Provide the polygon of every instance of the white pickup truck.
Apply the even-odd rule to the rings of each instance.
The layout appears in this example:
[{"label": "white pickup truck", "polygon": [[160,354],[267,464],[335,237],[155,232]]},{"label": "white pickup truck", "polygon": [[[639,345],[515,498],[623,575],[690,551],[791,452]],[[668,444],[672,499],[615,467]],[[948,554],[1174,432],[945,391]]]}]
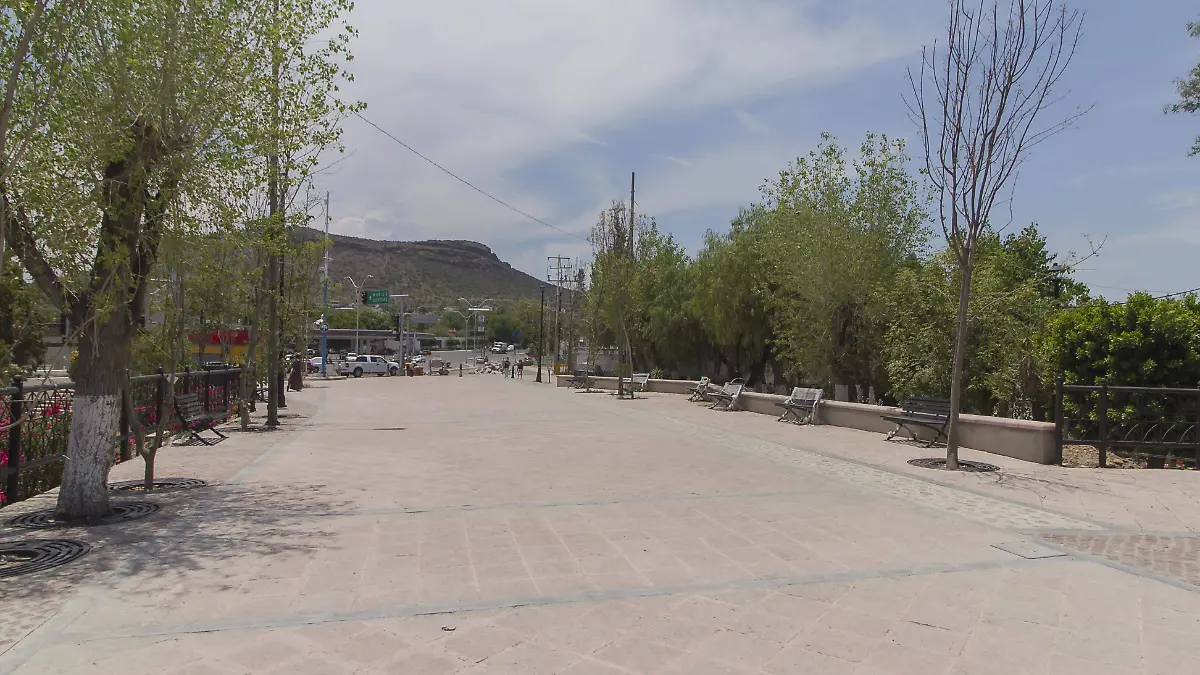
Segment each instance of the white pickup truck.
[{"label": "white pickup truck", "polygon": [[397,362],[388,360],[382,356],[370,355],[358,355],[337,365],[339,375],[351,375],[357,378],[365,374],[389,375],[394,376],[400,374],[400,366]]}]

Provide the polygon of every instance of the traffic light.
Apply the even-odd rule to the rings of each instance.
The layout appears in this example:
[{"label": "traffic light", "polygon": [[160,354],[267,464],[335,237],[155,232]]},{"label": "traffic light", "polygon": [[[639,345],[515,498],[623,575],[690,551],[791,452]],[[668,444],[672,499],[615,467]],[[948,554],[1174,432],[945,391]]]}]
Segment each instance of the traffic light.
[{"label": "traffic light", "polygon": [[361,304],[367,304],[368,296],[368,292],[366,291],[362,291],[360,301],[361,299]]}]

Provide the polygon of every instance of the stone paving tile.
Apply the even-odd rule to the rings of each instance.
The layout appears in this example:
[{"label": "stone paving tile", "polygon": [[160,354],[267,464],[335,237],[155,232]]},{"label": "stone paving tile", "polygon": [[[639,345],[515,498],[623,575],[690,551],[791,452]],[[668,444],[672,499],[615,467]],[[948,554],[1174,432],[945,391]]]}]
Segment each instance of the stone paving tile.
[{"label": "stone paving tile", "polygon": [[1159,575],[1200,587],[1200,537],[1192,536],[1110,534],[1078,534],[1074,535],[1044,535],[1043,538],[1067,548],[1092,555],[1125,565],[1145,569]]}]

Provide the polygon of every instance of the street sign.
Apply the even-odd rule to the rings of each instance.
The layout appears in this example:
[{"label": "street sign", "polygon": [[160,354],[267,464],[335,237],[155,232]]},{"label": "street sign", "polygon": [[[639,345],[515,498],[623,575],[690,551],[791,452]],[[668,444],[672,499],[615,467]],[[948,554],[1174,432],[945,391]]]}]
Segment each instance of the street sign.
[{"label": "street sign", "polygon": [[366,290],[363,295],[363,303],[370,305],[385,305],[390,303],[390,291],[387,289]]}]

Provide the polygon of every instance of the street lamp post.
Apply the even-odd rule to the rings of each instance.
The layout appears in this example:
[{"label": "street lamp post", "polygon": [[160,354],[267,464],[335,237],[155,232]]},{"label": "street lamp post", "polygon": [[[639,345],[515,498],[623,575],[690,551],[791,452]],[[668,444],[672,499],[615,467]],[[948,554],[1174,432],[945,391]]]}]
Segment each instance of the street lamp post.
[{"label": "street lamp post", "polygon": [[406,346],[404,323],[404,309],[405,299],[410,297],[408,294],[394,294],[389,297],[394,300],[399,300],[400,304],[400,310],[398,328],[401,346],[400,354],[401,358],[400,363],[403,368],[405,362]]},{"label": "street lamp post", "polygon": [[[458,299],[467,304],[467,308],[472,314],[472,316],[475,320],[475,334],[479,332],[478,312],[486,312],[492,309],[485,304],[494,300],[488,297],[477,303],[472,303],[472,301],[462,297]],[[477,335],[472,338],[472,350],[477,343]],[[483,352],[483,348],[481,346],[481,356]]]},{"label": "street lamp post", "polygon": [[359,322],[360,310],[362,305],[361,288],[365,285],[367,280],[372,279],[373,275],[368,274],[363,280],[362,284],[357,284],[351,276],[344,277],[350,281],[355,290],[356,304],[355,351],[356,355],[360,350],[359,331]]},{"label": "street lamp post", "polygon": [[545,285],[539,285],[541,300],[541,305],[539,329],[538,364],[537,365],[538,371],[536,375],[535,382],[542,383],[542,365],[545,339],[544,334],[545,312]]}]

